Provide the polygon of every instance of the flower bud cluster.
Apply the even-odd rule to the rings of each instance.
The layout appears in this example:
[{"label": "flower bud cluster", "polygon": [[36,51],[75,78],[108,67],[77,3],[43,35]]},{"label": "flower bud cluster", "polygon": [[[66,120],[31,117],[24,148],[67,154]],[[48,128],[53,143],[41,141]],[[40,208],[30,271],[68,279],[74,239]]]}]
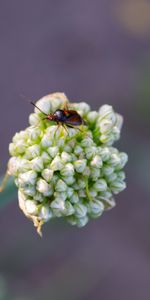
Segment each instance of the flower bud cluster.
[{"label": "flower bud cluster", "polygon": [[86,121],[87,125],[81,125],[78,130],[76,127],[72,128],[63,126],[59,126],[54,122],[47,120],[43,120],[44,114],[36,108],[29,118],[30,126],[23,131],[15,134],[9,147],[11,157],[8,164],[9,173],[14,176],[18,191],[19,204],[25,215],[33,221],[39,232],[42,224],[55,217],[63,217],[70,223],[79,227],[85,226],[89,219],[99,217],[105,209],[112,208],[115,204],[114,195],[125,189],[125,175],[122,170],[127,162],[127,155],[123,152],[119,152],[116,148],[112,147],[113,142],[119,138],[122,122],[122,117],[114,112],[111,106],[107,105],[103,105],[99,110],[99,112],[91,111],[89,105],[83,102],[79,103],[70,103],[64,94],[60,93],[57,93],[48,95],[37,101],[36,105],[46,114],[52,114],[58,109],[63,109],[68,104],[69,109],[76,110],[80,115]]}]

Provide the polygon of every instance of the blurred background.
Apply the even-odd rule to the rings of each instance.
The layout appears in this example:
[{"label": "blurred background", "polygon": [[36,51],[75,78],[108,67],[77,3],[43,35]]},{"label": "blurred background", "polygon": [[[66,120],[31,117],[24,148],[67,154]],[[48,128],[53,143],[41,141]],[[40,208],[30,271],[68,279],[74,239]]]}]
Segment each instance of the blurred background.
[{"label": "blurred background", "polygon": [[12,201],[2,206],[0,210],[0,300],[84,300],[99,299],[124,300],[128,299],[145,300],[150,299],[150,237],[149,233],[150,225],[150,125],[150,2],[145,0],[75,0],[46,0],[15,1],[0,0],[0,91],[1,95],[0,118],[0,174],[4,174],[8,158],[8,145],[14,133],[26,127],[28,123],[28,115],[34,109],[21,97],[22,93],[28,98],[35,100],[51,92],[59,91],[66,93],[71,101],[87,101],[94,110],[104,103],[113,105],[114,109],[125,117],[121,140],[116,145],[120,150],[129,153],[129,162],[126,168],[128,188],[117,196],[117,207],[106,213],[99,219],[91,222],[83,229],[74,228],[60,220],[46,224],[43,231],[44,235],[42,239],[37,235],[32,223],[26,219],[18,207],[17,198],[15,193]]}]

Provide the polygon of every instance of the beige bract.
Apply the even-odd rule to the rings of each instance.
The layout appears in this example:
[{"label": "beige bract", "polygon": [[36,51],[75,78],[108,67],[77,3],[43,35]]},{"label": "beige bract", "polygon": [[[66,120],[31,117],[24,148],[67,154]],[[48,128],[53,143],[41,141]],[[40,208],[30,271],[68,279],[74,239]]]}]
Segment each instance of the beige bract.
[{"label": "beige bract", "polygon": [[99,111],[91,111],[90,106],[84,102],[76,103],[70,103],[66,96],[62,93],[56,93],[45,96],[35,103],[46,114],[54,113],[58,109],[63,109],[67,104],[69,108],[77,111],[82,117],[86,121],[87,125],[81,125],[79,131],[76,127],[72,128],[59,126],[54,122],[43,120],[44,116],[36,107],[33,112],[29,117],[29,125],[26,129],[15,134],[9,147],[11,157],[8,164],[8,168],[9,174],[14,176],[18,191],[19,206],[23,211],[25,215],[33,221],[39,233],[41,233],[41,225],[53,218],[62,217],[70,223],[79,227],[86,225],[89,219],[100,217],[104,210],[114,207],[115,204],[114,195],[122,191],[126,186],[124,181],[125,175],[123,169],[127,161],[127,155],[123,152],[119,152],[112,144],[120,138],[120,132],[122,124],[122,118],[119,114],[115,113],[112,107],[108,105],[104,105],[100,107]]}]

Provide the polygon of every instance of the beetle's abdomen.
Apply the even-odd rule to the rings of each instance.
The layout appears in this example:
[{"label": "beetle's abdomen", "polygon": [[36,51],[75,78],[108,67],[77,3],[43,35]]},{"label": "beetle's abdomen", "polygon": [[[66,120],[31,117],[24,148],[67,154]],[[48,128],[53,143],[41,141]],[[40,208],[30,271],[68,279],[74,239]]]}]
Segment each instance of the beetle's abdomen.
[{"label": "beetle's abdomen", "polygon": [[54,114],[53,115],[56,120],[62,122],[64,122],[65,118],[66,118],[65,114],[63,110],[56,110]]}]

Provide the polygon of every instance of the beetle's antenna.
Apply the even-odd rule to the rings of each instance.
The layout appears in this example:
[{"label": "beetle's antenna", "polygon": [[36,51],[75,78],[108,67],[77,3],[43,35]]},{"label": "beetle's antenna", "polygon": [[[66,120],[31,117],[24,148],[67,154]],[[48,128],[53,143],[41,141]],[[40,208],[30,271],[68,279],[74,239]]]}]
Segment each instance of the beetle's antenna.
[{"label": "beetle's antenna", "polygon": [[36,107],[36,104],[31,101],[29,102],[41,112],[45,115],[47,116],[47,114],[41,110],[37,105]]}]

